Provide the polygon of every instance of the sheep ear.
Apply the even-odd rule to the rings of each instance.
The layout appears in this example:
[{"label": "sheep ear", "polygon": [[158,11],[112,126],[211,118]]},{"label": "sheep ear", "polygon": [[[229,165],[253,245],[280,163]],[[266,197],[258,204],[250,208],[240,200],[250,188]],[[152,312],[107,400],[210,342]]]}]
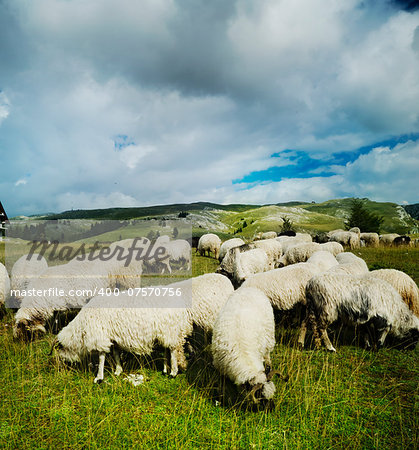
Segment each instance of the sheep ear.
[{"label": "sheep ear", "polygon": [[284,381],[288,381],[289,377],[289,375],[282,375],[279,371],[275,370],[271,370],[267,375],[267,381],[271,381],[275,375],[281,376],[279,377]]}]

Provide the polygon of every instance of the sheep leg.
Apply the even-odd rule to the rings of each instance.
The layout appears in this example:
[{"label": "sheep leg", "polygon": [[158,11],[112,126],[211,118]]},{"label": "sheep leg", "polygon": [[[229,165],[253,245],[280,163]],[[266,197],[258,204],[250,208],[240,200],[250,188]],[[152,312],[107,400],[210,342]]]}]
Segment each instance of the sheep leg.
[{"label": "sheep leg", "polygon": [[302,320],[298,341],[298,345],[302,350],[304,347],[306,334],[307,332],[307,320],[306,318]]},{"label": "sheep leg", "polygon": [[320,330],[320,334],[323,341],[328,351],[336,352],[336,350],[333,346],[328,336],[326,328],[321,328]]},{"label": "sheep leg", "polygon": [[102,351],[99,355],[99,366],[97,375],[94,381],[94,383],[96,383],[98,384],[102,382],[104,377],[104,367],[106,354],[103,352]]},{"label": "sheep leg", "polygon": [[163,367],[163,374],[165,375],[168,373],[169,369],[169,365],[170,351],[169,349],[165,349],[165,353]]},{"label": "sheep leg", "polygon": [[123,368],[122,367],[119,353],[118,349],[117,349],[114,344],[113,349],[113,356],[115,360],[116,366],[116,368],[114,373],[117,377],[118,376],[123,372]]},{"label": "sheep leg", "polygon": [[172,349],[171,351],[170,349],[171,365],[171,369],[170,376],[174,378],[178,373],[178,363],[176,355],[177,350],[176,349]]},{"label": "sheep leg", "polygon": [[186,371],[187,367],[187,362],[184,351],[183,345],[180,345],[175,351],[177,356],[176,357],[178,363],[178,367],[183,371]]},{"label": "sheep leg", "polygon": [[384,340],[385,342],[386,337],[390,330],[390,327],[386,327],[385,329],[381,331],[381,335],[378,341],[378,348],[381,348],[384,344]]}]

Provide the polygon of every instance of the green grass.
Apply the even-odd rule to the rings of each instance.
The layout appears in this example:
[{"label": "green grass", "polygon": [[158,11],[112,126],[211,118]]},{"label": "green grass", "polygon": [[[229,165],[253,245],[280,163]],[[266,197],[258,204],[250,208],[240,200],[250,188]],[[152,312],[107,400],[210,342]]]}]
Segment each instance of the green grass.
[{"label": "green grass", "polygon": [[[349,343],[338,343],[338,354],[308,350],[300,351],[295,348],[296,331],[280,327],[277,332],[277,344],[272,356],[274,368],[291,375],[287,384],[276,378],[275,410],[269,411],[247,411],[233,404],[235,393],[230,384],[224,384],[209,363],[209,356],[205,351],[191,364],[187,372],[174,379],[165,378],[160,372],[162,355],[157,352],[154,358],[138,359],[133,357],[124,363],[125,373],[140,373],[146,376],[146,383],[135,388],[121,377],[113,376],[109,365],[103,385],[93,385],[94,373],[93,369],[65,366],[48,354],[54,336],[50,335],[30,344],[13,341],[11,330],[13,316],[10,311],[0,323],[0,399],[1,403],[0,430],[0,448],[7,448],[193,448],[257,449],[356,448],[418,448],[419,351],[409,352],[386,348],[378,352],[367,352]],[[418,249],[359,249],[369,266],[387,265],[407,271],[418,282]],[[193,276],[212,271],[218,266],[215,259],[193,255]]]}]

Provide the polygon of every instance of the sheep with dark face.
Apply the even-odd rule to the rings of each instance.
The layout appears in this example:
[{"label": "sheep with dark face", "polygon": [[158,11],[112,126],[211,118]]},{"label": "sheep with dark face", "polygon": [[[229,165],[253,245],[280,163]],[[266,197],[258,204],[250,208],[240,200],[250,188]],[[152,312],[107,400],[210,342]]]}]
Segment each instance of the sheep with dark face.
[{"label": "sheep with dark face", "polygon": [[393,242],[393,246],[395,246],[410,245],[411,241],[411,238],[408,236],[402,235],[404,236],[399,236],[394,239]]},{"label": "sheep with dark face", "polygon": [[[415,346],[419,338],[419,320],[409,309],[402,299],[399,293],[388,283],[369,275],[354,276],[342,274],[327,273],[313,277],[307,284],[306,291],[307,305],[314,328],[316,346],[320,347],[322,339],[328,351],[336,351],[327,334],[327,327],[339,319],[347,323],[355,325],[363,325],[364,330],[370,331],[372,327],[378,334],[376,345],[382,346],[388,333],[403,341],[407,347]],[[368,337],[365,344],[369,344]]]},{"label": "sheep with dark face", "polygon": [[274,373],[270,371],[271,367],[270,354],[275,344],[275,327],[273,310],[268,297],[257,288],[240,288],[231,295],[220,312],[214,327],[211,349],[215,368],[223,375],[228,377],[247,394],[247,398],[255,403],[272,399],[275,392],[275,386],[271,379]]}]

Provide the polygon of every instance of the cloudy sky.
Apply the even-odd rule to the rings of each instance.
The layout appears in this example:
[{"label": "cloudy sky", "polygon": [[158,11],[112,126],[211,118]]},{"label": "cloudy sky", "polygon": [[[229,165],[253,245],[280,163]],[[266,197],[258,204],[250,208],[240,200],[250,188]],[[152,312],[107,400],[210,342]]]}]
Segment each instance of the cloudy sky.
[{"label": "cloudy sky", "polygon": [[272,203],[295,200],[318,201],[348,196],[365,197],[379,201],[418,203],[419,137],[419,10],[414,7],[416,2],[362,0],[41,0],[0,0],[0,199],[10,215],[84,208],[135,206],[194,201]]}]

